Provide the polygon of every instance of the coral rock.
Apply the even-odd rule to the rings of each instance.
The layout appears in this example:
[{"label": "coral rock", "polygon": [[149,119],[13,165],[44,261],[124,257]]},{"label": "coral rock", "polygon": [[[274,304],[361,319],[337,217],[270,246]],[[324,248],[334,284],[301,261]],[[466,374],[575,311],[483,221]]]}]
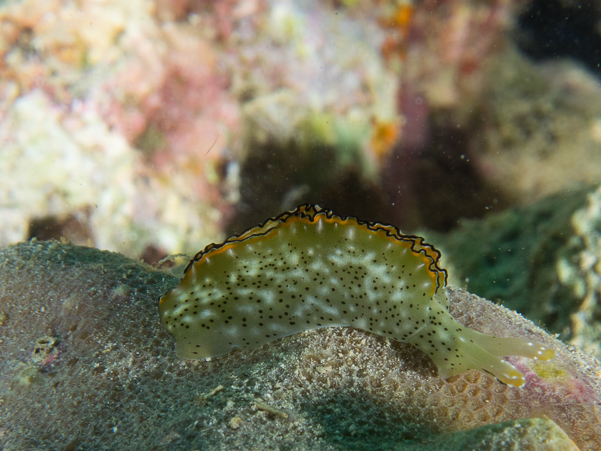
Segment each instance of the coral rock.
[{"label": "coral rock", "polygon": [[[160,327],[156,300],[177,283],[177,277],[115,253],[53,242],[31,242],[0,249],[1,358],[0,363],[0,447],[5,450],[36,449],[250,449],[254,447],[264,449],[412,449],[444,443],[438,449],[573,449],[569,438],[583,451],[601,448],[601,369],[594,359],[554,339],[515,313],[459,290],[450,290],[452,314],[463,324],[486,333],[530,337],[557,349],[556,360],[539,363],[519,358],[508,358],[528,378],[524,388],[509,387],[476,370],[445,380],[437,378],[435,365],[422,353],[411,346],[349,328],[321,329],[287,337],[252,351],[234,353],[208,361],[188,361],[176,358],[169,335]],[[39,344],[51,345],[44,360],[32,359]]]}]

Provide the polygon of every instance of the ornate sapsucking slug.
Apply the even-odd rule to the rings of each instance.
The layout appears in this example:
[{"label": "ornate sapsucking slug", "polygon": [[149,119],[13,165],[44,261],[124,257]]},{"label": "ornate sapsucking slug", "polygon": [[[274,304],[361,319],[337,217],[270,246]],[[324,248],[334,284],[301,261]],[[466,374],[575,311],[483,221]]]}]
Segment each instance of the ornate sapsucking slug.
[{"label": "ornate sapsucking slug", "polygon": [[449,301],[445,292],[447,272],[439,266],[440,253],[420,237],[404,235],[394,226],[360,221],[352,217],[342,218],[316,205],[303,205],[218,244],[209,244],[189,262],[180,284],[160,299],[159,311],[163,326],[174,336],[177,356],[187,359],[202,359],[226,354],[234,348],[251,349],[280,338],[309,329],[334,326],[350,326],[414,345],[428,355],[437,366],[439,377],[445,378],[474,369],[486,371],[505,383],[521,387],[525,381],[523,374],[499,357],[511,355],[547,360],[554,356],[553,350],[524,339],[493,337],[459,325],[449,313]]}]

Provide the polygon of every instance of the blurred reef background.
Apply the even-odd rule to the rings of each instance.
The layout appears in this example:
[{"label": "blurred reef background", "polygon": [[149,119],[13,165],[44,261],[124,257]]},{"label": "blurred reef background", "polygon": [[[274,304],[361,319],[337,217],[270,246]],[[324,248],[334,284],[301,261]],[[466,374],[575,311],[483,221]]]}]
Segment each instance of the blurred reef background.
[{"label": "blurred reef background", "polygon": [[[272,447],[256,438],[285,417],[260,406],[275,405],[264,393],[281,397],[288,420],[278,430],[286,449],[301,449],[315,433],[324,438],[317,449],[378,449],[369,434],[386,434],[383,449],[420,449],[431,441],[462,449],[499,443],[538,443],[543,435],[588,450],[601,448],[600,423],[583,426],[561,422],[581,407],[599,419],[601,330],[601,2],[561,0],[46,0],[5,0],[0,2],[0,337],[1,354],[0,449],[103,449],[103,440],[127,434],[111,445],[116,449],[134,440],[162,449],[217,448],[219,436],[232,446]],[[352,343],[379,339],[354,331],[321,331],[274,344],[284,362],[259,353],[203,364],[178,361],[170,350],[170,339],[159,327],[155,299],[178,281],[179,273],[149,266],[176,252],[190,254],[302,203],[317,203],[337,213],[397,225],[406,233],[420,234],[442,251],[451,284],[525,315],[570,345],[558,365],[570,365],[571,379],[555,374],[569,390],[563,415],[544,417],[546,406],[509,415],[472,416],[478,408],[462,397],[446,424],[426,408],[427,427],[405,430],[395,427],[420,409],[386,399],[405,390],[406,375],[386,376],[390,384],[362,407],[352,401],[379,380],[369,368],[355,380],[341,357],[320,355],[319,346],[354,350]],[[298,382],[299,373],[282,349],[311,353],[326,401],[312,402],[313,382]],[[150,392],[172,380],[189,385],[179,402],[167,391],[153,401]],[[379,419],[374,426],[349,419],[341,411],[361,412],[363,408]],[[137,424],[114,415],[126,406],[132,413],[145,405]],[[203,411],[198,423],[172,414],[184,402],[187,416]],[[81,404],[103,412],[80,419],[75,413]],[[161,430],[154,435],[137,428],[150,418]],[[58,283],[67,291],[47,296],[35,286],[36,279],[51,294]],[[502,389],[482,375],[483,393]],[[121,306],[139,320],[120,324]],[[98,289],[87,303],[71,294]],[[66,423],[77,422],[86,433],[77,438]],[[295,414],[312,420],[296,429]],[[375,363],[380,343],[366,350]],[[334,367],[349,378],[327,378]],[[128,270],[138,275],[135,285],[125,281]],[[582,367],[566,359],[567,354],[579,356]],[[105,395],[89,393],[86,383]],[[71,319],[58,320],[63,309]]]}]

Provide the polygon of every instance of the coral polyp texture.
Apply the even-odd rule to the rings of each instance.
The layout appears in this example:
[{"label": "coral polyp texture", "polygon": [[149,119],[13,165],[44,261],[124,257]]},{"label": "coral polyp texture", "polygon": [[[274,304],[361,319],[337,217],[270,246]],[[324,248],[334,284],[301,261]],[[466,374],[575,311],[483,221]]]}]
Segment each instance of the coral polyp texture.
[{"label": "coral polyp texture", "polygon": [[177,354],[184,358],[197,359],[219,356],[235,348],[252,349],[279,338],[306,330],[331,326],[351,326],[414,345],[425,353],[435,362],[440,377],[445,378],[474,369],[487,371],[505,383],[520,387],[526,382],[523,374],[498,356],[516,355],[549,361],[555,352],[546,346],[529,340],[488,336],[460,326],[448,312],[448,299],[445,292],[447,272],[439,266],[440,252],[417,236],[403,235],[395,226],[361,221],[352,217],[344,218],[316,205],[303,205],[218,244],[210,244],[191,261],[179,286],[161,298],[159,308],[163,324],[174,337]]},{"label": "coral polyp texture", "polygon": [[506,357],[527,379],[522,389],[506,385],[475,369],[445,380],[438,378],[435,364],[415,347],[353,328],[324,328],[293,335],[244,352],[232,352],[216,360],[181,360],[173,351],[171,338],[161,325],[156,307],[158,297],[175,286],[179,278],[118,254],[54,242],[28,242],[0,249],[0,333],[2,358],[0,362],[0,446],[4,450],[41,449],[173,449],[311,449],[330,450],[353,449],[442,450],[489,449],[491,445],[537,450],[567,449],[598,450],[601,446],[601,369],[595,360],[553,338],[517,314],[458,289],[449,289],[449,311],[460,324],[486,334],[513,336],[544,343],[558,352],[549,363],[514,357]]}]

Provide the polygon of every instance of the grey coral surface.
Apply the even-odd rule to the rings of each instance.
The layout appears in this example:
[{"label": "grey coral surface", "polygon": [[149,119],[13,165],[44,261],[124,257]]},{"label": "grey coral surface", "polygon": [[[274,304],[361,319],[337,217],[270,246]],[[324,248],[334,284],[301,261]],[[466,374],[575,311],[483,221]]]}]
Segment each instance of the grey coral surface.
[{"label": "grey coral surface", "polygon": [[142,449],[146,450],[243,449],[395,450],[442,449],[570,449],[595,450],[601,449],[601,370],[597,361],[558,341],[517,314],[461,290],[449,289],[452,314],[463,324],[486,333],[528,337],[557,348],[557,358],[549,363],[508,357],[528,378],[524,389],[507,386],[476,370],[445,380],[437,378],[435,365],[422,353],[411,346],[351,328],[325,328],[287,337],[252,351],[237,352],[207,361],[185,361],[173,353],[171,337],[160,327],[156,300],[178,282],[177,277],[118,254],[54,242],[31,242],[0,249],[0,447],[4,450],[61,450]]}]

